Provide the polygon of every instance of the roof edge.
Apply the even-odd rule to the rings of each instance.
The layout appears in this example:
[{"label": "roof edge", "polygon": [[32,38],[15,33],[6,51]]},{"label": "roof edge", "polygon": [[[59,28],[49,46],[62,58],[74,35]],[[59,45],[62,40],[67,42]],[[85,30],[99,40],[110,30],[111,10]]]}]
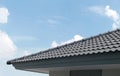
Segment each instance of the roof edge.
[{"label": "roof edge", "polygon": [[10,65],[12,64],[11,61],[6,61],[8,62],[5,64]]}]

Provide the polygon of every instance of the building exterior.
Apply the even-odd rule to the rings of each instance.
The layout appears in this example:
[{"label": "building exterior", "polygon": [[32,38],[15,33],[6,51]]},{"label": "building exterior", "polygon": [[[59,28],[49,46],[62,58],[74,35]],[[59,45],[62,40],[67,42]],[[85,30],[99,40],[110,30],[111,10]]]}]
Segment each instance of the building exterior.
[{"label": "building exterior", "polygon": [[50,75],[48,76],[120,76],[120,29],[118,29],[113,31],[101,34],[88,38],[78,41],[64,45],[60,46],[50,49],[40,52],[27,56],[26,56],[8,61],[7,60],[7,64],[12,64],[16,69],[28,71],[43,73],[46,73]]}]

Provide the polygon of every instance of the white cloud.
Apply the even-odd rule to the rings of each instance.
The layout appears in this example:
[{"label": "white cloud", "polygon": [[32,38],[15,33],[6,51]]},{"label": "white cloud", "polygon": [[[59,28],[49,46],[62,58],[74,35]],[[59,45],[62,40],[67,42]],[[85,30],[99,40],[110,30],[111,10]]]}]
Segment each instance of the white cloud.
[{"label": "white cloud", "polygon": [[4,32],[0,31],[0,58],[6,58],[14,55],[17,48],[13,42],[8,35]]},{"label": "white cloud", "polygon": [[1,7],[0,10],[0,23],[2,23],[3,24],[8,22],[8,17],[10,14],[7,8],[3,7]]},{"label": "white cloud", "polygon": [[52,42],[51,47],[55,47],[67,44],[75,41],[82,40],[83,38],[83,37],[79,35],[75,35],[72,39],[62,42],[60,42],[60,44],[55,41]]},{"label": "white cloud", "polygon": [[57,47],[59,44],[58,45],[56,41],[53,41],[51,45],[51,47]]},{"label": "white cloud", "polygon": [[112,29],[114,30],[120,27],[120,17],[119,13],[115,10],[111,9],[109,5],[107,5],[107,6],[103,8],[104,7],[94,6],[89,8],[89,10],[99,14],[102,15],[106,16],[111,19],[113,20],[113,21]]},{"label": "white cloud", "polygon": [[75,41],[82,40],[83,38],[83,37],[79,35],[75,35],[72,39],[62,42],[61,41],[61,45],[67,44]]},{"label": "white cloud", "polygon": [[119,28],[120,22],[120,16],[116,10],[111,9],[109,5],[108,4],[105,8],[105,12],[106,16],[107,16],[113,20],[114,22],[112,26],[113,29],[115,29]]},{"label": "white cloud", "polygon": [[118,11],[116,11],[112,9],[111,9],[109,5],[108,4],[105,8],[105,14],[109,17],[115,21],[119,20],[119,14],[116,12]]},{"label": "white cloud", "polygon": [[75,35],[74,37],[74,41],[82,40],[83,38],[83,37],[79,35]]}]

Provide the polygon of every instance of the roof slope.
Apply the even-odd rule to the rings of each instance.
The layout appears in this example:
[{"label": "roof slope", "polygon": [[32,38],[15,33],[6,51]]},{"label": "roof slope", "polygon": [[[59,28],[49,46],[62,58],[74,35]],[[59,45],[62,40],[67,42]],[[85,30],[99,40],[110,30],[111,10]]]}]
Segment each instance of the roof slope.
[{"label": "roof slope", "polygon": [[117,30],[109,32],[102,34],[100,34],[96,36],[88,38],[78,41],[68,44],[54,48],[46,50],[47,51],[38,52],[38,53],[27,56],[26,56],[12,60],[8,61],[7,64],[11,64],[18,63],[22,62],[35,61],[41,60],[54,58],[69,57],[82,55],[93,54],[106,52],[115,51],[120,51],[120,29],[117,29]]}]

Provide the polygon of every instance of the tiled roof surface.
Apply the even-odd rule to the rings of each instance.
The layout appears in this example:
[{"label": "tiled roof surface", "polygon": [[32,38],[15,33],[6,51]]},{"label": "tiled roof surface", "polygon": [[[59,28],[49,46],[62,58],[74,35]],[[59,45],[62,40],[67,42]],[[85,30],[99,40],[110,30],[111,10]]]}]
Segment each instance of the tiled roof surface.
[{"label": "tiled roof surface", "polygon": [[68,44],[56,47],[56,48],[49,49],[45,51],[44,51],[34,54],[27,56],[26,56],[12,60],[8,61],[7,64],[19,63],[21,62],[34,61],[46,59],[55,58],[68,57],[83,55],[92,54],[101,53],[113,51],[120,51],[120,29],[117,29],[117,30],[109,32],[102,34],[100,34],[96,36],[88,38],[78,41]]}]

